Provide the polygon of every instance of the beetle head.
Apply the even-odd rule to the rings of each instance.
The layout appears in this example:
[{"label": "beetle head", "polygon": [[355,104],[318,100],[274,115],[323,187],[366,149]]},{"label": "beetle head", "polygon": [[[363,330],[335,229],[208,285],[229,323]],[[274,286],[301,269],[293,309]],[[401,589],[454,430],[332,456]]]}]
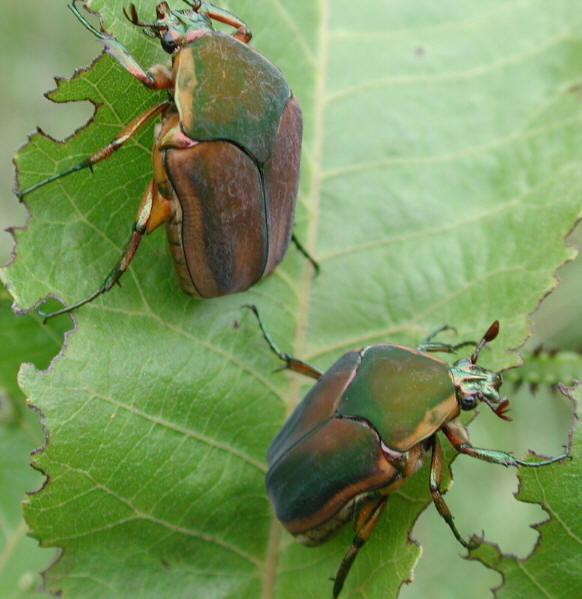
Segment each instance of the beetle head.
[{"label": "beetle head", "polygon": [[505,420],[512,420],[506,414],[510,401],[499,394],[499,389],[503,381],[500,373],[486,369],[476,364],[480,352],[486,343],[495,339],[499,331],[499,322],[495,320],[476,347],[470,358],[463,358],[454,363],[450,371],[456,391],[457,399],[462,410],[471,410],[477,407],[479,402],[483,401],[493,410],[496,415]]},{"label": "beetle head", "polygon": [[204,3],[200,0],[183,0],[192,8],[184,10],[172,10],[166,1],[160,2],[156,7],[157,20],[153,22],[143,22],[139,20],[135,5],[131,4],[129,10],[130,15],[123,9],[126,18],[133,24],[144,29],[145,33],[151,37],[159,38],[163,49],[170,54],[174,53],[203,35],[208,31],[213,30],[211,19],[208,13],[208,3]]}]

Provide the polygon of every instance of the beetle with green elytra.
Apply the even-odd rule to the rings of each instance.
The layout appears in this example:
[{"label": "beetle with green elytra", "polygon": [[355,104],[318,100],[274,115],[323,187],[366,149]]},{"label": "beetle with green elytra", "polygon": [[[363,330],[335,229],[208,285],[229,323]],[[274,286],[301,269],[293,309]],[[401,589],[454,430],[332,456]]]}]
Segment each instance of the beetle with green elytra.
[{"label": "beetle with green elytra", "polygon": [[458,452],[498,465],[536,467],[548,465],[568,457],[569,448],[559,456],[533,462],[524,461],[504,451],[478,448],[471,445],[467,431],[459,419],[461,412],[474,409],[483,401],[498,416],[506,421],[509,401],[500,395],[501,374],[477,365],[477,359],[485,344],[495,339],[499,331],[499,321],[494,321],[468,358],[463,358],[450,365],[430,354],[434,352],[453,352],[473,341],[451,345],[433,341],[435,335],[448,327],[440,327],[415,348],[392,344],[379,344],[347,352],[325,372],[278,349],[268,333],[255,306],[248,306],[257,316],[264,337],[272,351],[285,363],[284,367],[316,379],[316,383],[287,420],[269,447],[266,487],[278,518],[289,532],[305,545],[314,546],[323,543],[348,521],[354,520],[355,536],[340,564],[334,580],[333,597],[338,596],[357,553],[375,528],[390,495],[404,484],[419,469],[426,454],[431,456],[429,485],[433,503],[459,542],[467,548],[475,548],[480,543],[476,536],[466,541],[456,527],[441,492],[442,452],[437,434],[441,430]]},{"label": "beetle with green elytra", "polygon": [[[125,15],[130,22],[161,42],[162,47],[172,58],[171,66],[158,63],[146,71],[122,44],[107,33],[92,26],[76,7],[77,0],[68,5],[80,22],[104,44],[107,51],[132,75],[152,90],[167,89],[169,97],[147,109],[136,117],[108,144],[84,160],[17,193],[21,198],[51,181],[85,168],[91,168],[120,148],[142,127],[154,117],[161,115],[161,123],[157,125],[152,155],[153,177],[143,194],[129,242],[120,259],[98,289],[87,297],[45,317],[50,317],[78,308],[112,288],[129,266],[143,235],[165,223],[176,272],[183,290],[196,297],[210,298],[243,291],[273,271],[283,258],[291,240],[317,266],[292,233],[298,185],[302,131],[302,113],[298,102],[280,71],[263,56],[248,46],[252,34],[243,21],[230,12],[200,0],[184,0],[189,9],[173,10],[165,0],[156,6],[156,21],[142,23],[133,4]],[[230,35],[214,30],[212,20],[232,26],[237,30]]]}]

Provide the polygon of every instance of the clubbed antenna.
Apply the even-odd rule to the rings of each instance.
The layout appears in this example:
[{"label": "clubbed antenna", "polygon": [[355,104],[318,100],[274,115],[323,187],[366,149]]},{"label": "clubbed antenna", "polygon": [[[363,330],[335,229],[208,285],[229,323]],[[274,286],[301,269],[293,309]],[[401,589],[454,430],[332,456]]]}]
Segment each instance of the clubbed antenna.
[{"label": "clubbed antenna", "polygon": [[498,417],[504,420],[509,421],[514,420],[506,414],[510,410],[509,405],[509,401],[507,398],[503,398],[500,403],[496,406],[491,403],[485,396],[481,399],[486,403]]},{"label": "clubbed antenna", "polygon": [[499,332],[499,321],[495,320],[490,326],[486,332],[483,337],[477,345],[470,359],[471,364],[475,364],[478,358],[480,352],[485,345],[496,338]]}]

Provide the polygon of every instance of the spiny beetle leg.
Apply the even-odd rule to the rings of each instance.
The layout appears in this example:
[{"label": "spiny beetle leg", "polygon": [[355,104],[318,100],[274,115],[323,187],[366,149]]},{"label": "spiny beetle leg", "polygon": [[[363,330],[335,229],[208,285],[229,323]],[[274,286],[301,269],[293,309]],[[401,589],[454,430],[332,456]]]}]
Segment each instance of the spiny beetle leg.
[{"label": "spiny beetle leg", "polygon": [[147,186],[141,202],[131,236],[119,260],[99,288],[88,296],[81,300],[54,312],[48,313],[39,312],[45,323],[50,318],[66,313],[70,312],[90,302],[100,295],[110,290],[119,280],[122,275],[128,268],[137,250],[143,235],[147,232],[152,212],[152,206],[156,206],[160,205],[159,198],[159,193],[153,179]]},{"label": "spiny beetle leg", "polygon": [[337,598],[343,587],[346,578],[358,552],[368,539],[373,531],[385,507],[388,496],[384,496],[374,502],[367,503],[362,506],[356,523],[357,531],[352,543],[345,553],[343,557],[334,579],[333,597]]},{"label": "spiny beetle leg", "polygon": [[99,39],[110,39],[110,36],[103,32],[98,30],[89,23],[83,16],[79,11],[76,6],[77,0],[72,0],[68,5],[68,7],[73,13],[85,28],[89,31]]},{"label": "spiny beetle leg", "polygon": [[457,331],[456,328],[446,324],[441,326],[434,330],[426,336],[423,340],[420,345],[430,345],[430,343],[435,336],[446,330],[452,330],[456,335]]},{"label": "spiny beetle leg", "polygon": [[244,22],[238,17],[232,13],[222,8],[207,3],[208,8],[207,13],[210,18],[219,21],[237,29],[231,36],[244,43],[248,43],[252,38],[252,32]]},{"label": "spiny beetle leg", "polygon": [[115,266],[98,289],[85,298],[51,313],[45,313],[39,310],[39,314],[43,319],[43,323],[46,323],[48,319],[63,314],[70,312],[92,301],[100,295],[110,290],[119,280],[121,276],[127,269],[137,249],[145,231],[145,227],[138,229],[136,225],[123,254]]},{"label": "spiny beetle leg", "polygon": [[67,175],[85,168],[89,168],[92,170],[93,165],[111,156],[114,152],[120,148],[143,126],[152,118],[165,110],[171,103],[167,101],[163,101],[147,109],[135,118],[121,130],[119,134],[108,144],[95,152],[81,162],[58,173],[50,176],[31,186],[21,191],[15,191],[16,195],[20,198],[46,184]]},{"label": "spiny beetle leg", "polygon": [[471,445],[463,445],[456,448],[459,452],[469,455],[478,459],[508,467],[509,466],[537,467],[549,465],[563,460],[569,457],[569,452],[567,451],[557,456],[534,462],[527,461],[517,458],[506,452],[497,450],[491,450],[480,448],[476,448]]},{"label": "spiny beetle leg", "polygon": [[557,456],[534,462],[525,461],[515,457],[507,452],[473,447],[469,441],[467,432],[459,423],[451,422],[442,429],[451,443],[459,452],[487,462],[502,465],[506,467],[513,466],[537,467],[544,466],[561,461],[569,457],[569,447],[566,447],[565,452]]},{"label": "spiny beetle leg", "polygon": [[285,366],[277,370],[289,369],[295,372],[318,379],[323,375],[322,371],[313,366],[308,363],[298,359],[280,350],[273,340],[271,336],[266,329],[258,310],[255,305],[245,304],[244,307],[252,311],[255,315],[257,319],[263,336],[273,353],[280,359],[285,362]]},{"label": "spiny beetle leg", "polygon": [[474,549],[479,546],[480,542],[476,541],[476,537],[473,535],[470,541],[465,541],[459,532],[454,523],[453,517],[441,493],[440,487],[440,483],[442,471],[442,451],[436,435],[431,438],[432,449],[430,475],[430,490],[433,501],[438,512],[448,525],[456,538],[462,545],[468,549]]},{"label": "spiny beetle leg", "polygon": [[311,263],[316,273],[318,275],[320,271],[320,267],[318,263],[309,253],[299,241],[295,234],[293,232],[291,239],[294,244],[299,252]]},{"label": "spiny beetle leg", "polygon": [[165,89],[170,88],[173,84],[173,80],[170,72],[168,68],[161,65],[156,65],[147,71],[139,64],[126,47],[106,32],[100,31],[91,25],[81,14],[75,5],[78,0],[73,0],[68,6],[82,24],[105,45],[105,50],[114,58],[132,75],[140,81],[147,87],[151,89]]},{"label": "spiny beetle leg", "polygon": [[432,341],[436,335],[446,330],[451,330],[457,333],[456,328],[448,325],[443,325],[430,333],[417,347],[418,351],[431,352],[438,352],[453,353],[464,346],[475,345],[475,341],[465,341],[455,344],[449,344]]},{"label": "spiny beetle leg", "polygon": [[454,345],[450,344],[434,342],[417,346],[418,351],[431,352],[436,352],[455,353],[458,349],[468,345],[474,346],[476,342],[472,341],[464,341]]}]

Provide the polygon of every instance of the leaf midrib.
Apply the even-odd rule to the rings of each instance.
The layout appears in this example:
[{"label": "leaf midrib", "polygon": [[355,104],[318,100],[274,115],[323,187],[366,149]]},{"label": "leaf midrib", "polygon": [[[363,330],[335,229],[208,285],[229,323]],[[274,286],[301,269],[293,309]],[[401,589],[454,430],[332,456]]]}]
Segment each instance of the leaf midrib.
[{"label": "leaf midrib", "polygon": [[[328,44],[329,0],[318,0],[320,24],[319,25],[315,58],[314,130],[313,149],[310,153],[312,165],[309,187],[311,200],[310,205],[311,217],[309,221],[306,238],[308,251],[313,255],[316,245],[320,207],[320,198],[324,128],[324,112],[326,101],[326,79],[328,52]],[[314,275],[312,265],[305,261],[301,286],[304,292],[299,295],[294,343],[293,347],[298,357],[305,356],[307,348],[307,327],[309,314],[310,296]],[[262,593],[262,599],[273,599],[280,551],[281,526],[276,518],[272,509],[265,563],[265,569]],[[289,399],[286,403],[286,417],[299,401],[301,381],[300,377],[294,375],[289,386]]]}]

